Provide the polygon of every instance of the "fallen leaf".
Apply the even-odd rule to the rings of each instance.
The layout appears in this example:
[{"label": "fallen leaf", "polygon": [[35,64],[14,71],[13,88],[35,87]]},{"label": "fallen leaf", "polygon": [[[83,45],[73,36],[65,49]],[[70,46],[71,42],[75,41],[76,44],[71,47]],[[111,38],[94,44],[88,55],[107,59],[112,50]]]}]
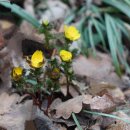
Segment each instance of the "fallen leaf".
[{"label": "fallen leaf", "polygon": [[11,95],[11,96],[6,93],[2,93],[0,96],[0,114],[2,115],[9,112],[13,106],[13,105],[17,103],[20,97],[19,95],[15,94]]},{"label": "fallen leaf", "polygon": [[[54,110],[55,108],[56,112],[55,117],[58,118],[63,117],[64,119],[68,119],[71,115],[72,112],[77,113],[79,113],[82,109],[82,105],[83,103],[88,104],[90,104],[92,97],[91,95],[81,95],[83,96],[78,96],[65,102],[61,103],[58,104],[60,105],[55,106],[57,105],[53,105],[53,104],[52,102],[53,109],[51,106],[51,110]],[[57,100],[53,103],[56,104],[56,101],[59,102],[60,102],[58,98]]]},{"label": "fallen leaf", "polygon": [[[130,130],[130,124],[129,124],[125,122],[120,120],[116,120],[115,122],[107,127],[106,130]],[[116,114],[115,112],[116,116],[121,117],[119,118],[125,119],[129,121],[130,121],[130,117],[129,117],[123,112],[116,112]]]},{"label": "fallen leaf", "polygon": [[[69,88],[69,92],[72,97],[75,97],[79,95],[80,94],[79,91],[76,90],[75,87],[70,85]],[[67,96],[67,89],[66,85],[62,85],[60,89],[61,91],[64,95],[65,96]]]},{"label": "fallen leaf", "polygon": [[91,126],[89,129],[90,130],[101,130],[100,124],[99,123],[95,123],[97,124]]},{"label": "fallen leaf", "polygon": [[130,89],[129,89],[125,91],[124,92],[124,93],[127,99],[129,100],[130,98]]},{"label": "fallen leaf", "polygon": [[113,98],[116,103],[121,103],[125,102],[125,96],[123,92],[120,88],[113,85],[109,84],[106,82],[103,82],[99,83],[91,84],[89,88],[88,89],[89,93],[93,95],[98,95],[101,91],[106,90],[107,90],[107,91]]},{"label": "fallen leaf", "polygon": [[24,130],[25,128],[25,122],[26,120],[30,120],[32,116],[32,109],[33,104],[32,100],[26,101],[26,102],[22,104],[18,104],[19,100],[20,100],[20,96],[16,94],[9,95],[8,93],[4,93],[0,95],[0,126],[1,126],[9,130],[13,129],[14,130]]},{"label": "fallen leaf", "polygon": [[112,112],[115,108],[115,104],[112,97],[110,95],[106,94],[105,93],[102,97],[98,96],[93,97],[92,102],[90,104],[91,109],[94,110],[106,113],[108,113]]},{"label": "fallen leaf", "polygon": [[66,127],[61,125],[62,124],[55,124],[55,127],[59,130],[67,130],[67,128]]},{"label": "fallen leaf", "polygon": [[75,74],[78,74],[79,75],[88,77],[90,81],[90,85],[92,83],[99,82],[97,83],[104,82],[105,82],[109,84],[113,85],[117,87],[124,88],[125,86],[124,82],[120,79],[114,71],[114,66],[113,68],[112,62],[110,56],[106,55],[108,54],[103,54],[98,52],[96,58],[94,58],[91,56],[88,58],[85,57],[80,55],[79,57],[74,60],[73,66]]},{"label": "fallen leaf", "polygon": [[108,113],[114,110],[115,108],[115,103],[113,101],[112,97],[106,94],[105,93],[102,97],[98,96],[96,96],[92,98],[92,96],[90,95],[86,95],[78,96],[72,99],[68,100],[65,102],[61,102],[61,100],[59,99],[54,100],[54,101],[51,106],[50,109],[51,111],[56,110],[56,112],[54,116],[56,118],[64,117],[62,118],[67,119],[71,116],[71,112],[78,113],[82,110],[83,104],[91,105],[90,106],[91,110],[95,110],[101,112],[106,112]]}]

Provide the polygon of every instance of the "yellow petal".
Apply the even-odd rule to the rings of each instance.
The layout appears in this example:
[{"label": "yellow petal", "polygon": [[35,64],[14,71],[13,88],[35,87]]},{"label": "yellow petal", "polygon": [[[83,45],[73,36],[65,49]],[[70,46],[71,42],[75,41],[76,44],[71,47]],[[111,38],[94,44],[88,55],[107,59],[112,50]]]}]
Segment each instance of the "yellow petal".
[{"label": "yellow petal", "polygon": [[32,56],[31,59],[31,66],[35,68],[41,68],[43,65],[44,59],[43,52],[39,50],[36,50]]},{"label": "yellow petal", "polygon": [[80,34],[78,30],[73,26],[66,26],[65,24],[64,29],[64,33],[66,38],[72,41],[78,40],[80,38]]},{"label": "yellow petal", "polygon": [[63,61],[68,62],[72,60],[72,53],[68,51],[64,50],[61,50],[60,52],[60,56]]},{"label": "yellow petal", "polygon": [[21,79],[21,77],[23,73],[23,69],[20,67],[14,67],[12,71],[12,77],[14,80],[18,80],[20,77]]}]

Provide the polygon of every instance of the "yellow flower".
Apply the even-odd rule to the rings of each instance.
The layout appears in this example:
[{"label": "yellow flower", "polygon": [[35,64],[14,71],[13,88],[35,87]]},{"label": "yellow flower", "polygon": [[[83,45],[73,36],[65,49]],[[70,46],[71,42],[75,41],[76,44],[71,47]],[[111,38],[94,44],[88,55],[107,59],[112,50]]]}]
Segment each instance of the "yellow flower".
[{"label": "yellow flower", "polygon": [[54,68],[50,74],[50,77],[55,80],[58,79],[59,79],[60,75],[60,71],[59,68]]},{"label": "yellow flower", "polygon": [[36,50],[33,54],[31,58],[31,66],[35,68],[41,68],[43,66],[44,60],[43,52],[39,50]]},{"label": "yellow flower", "polygon": [[44,20],[43,23],[43,25],[48,26],[49,25],[49,21],[48,20]]},{"label": "yellow flower", "polygon": [[23,72],[23,69],[20,67],[14,67],[12,71],[12,77],[15,81],[19,80],[22,76]]},{"label": "yellow flower", "polygon": [[72,60],[72,53],[68,51],[64,50],[61,50],[60,52],[60,56],[63,61],[68,62]]},{"label": "yellow flower", "polygon": [[64,29],[64,33],[66,38],[72,41],[78,40],[80,38],[80,34],[78,30],[73,26],[66,26],[65,24]]}]

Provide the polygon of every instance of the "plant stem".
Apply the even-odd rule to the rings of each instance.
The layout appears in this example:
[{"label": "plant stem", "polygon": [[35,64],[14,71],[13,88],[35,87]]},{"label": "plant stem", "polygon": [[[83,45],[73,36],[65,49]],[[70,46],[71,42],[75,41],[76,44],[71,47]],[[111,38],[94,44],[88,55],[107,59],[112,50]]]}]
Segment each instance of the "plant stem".
[{"label": "plant stem", "polygon": [[67,95],[69,95],[69,87],[70,83],[69,85],[69,79],[68,75],[66,75],[67,87]]},{"label": "plant stem", "polygon": [[45,112],[48,116],[48,110],[52,102],[53,94],[52,94],[48,96],[48,101],[47,108]]}]

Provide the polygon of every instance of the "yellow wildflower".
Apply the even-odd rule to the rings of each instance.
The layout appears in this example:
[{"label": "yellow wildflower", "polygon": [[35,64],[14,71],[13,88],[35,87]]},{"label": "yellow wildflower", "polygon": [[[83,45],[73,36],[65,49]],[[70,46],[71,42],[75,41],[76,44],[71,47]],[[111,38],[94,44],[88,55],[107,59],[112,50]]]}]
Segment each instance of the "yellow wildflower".
[{"label": "yellow wildflower", "polygon": [[41,68],[43,66],[44,60],[43,52],[39,50],[36,50],[33,54],[31,58],[31,66],[35,68]]},{"label": "yellow wildflower", "polygon": [[22,77],[23,71],[24,70],[20,67],[14,67],[12,71],[12,78],[17,81],[18,80]]},{"label": "yellow wildflower", "polygon": [[54,68],[51,73],[50,76],[51,78],[55,80],[58,79],[59,79],[60,75],[60,71],[59,68]]},{"label": "yellow wildflower", "polygon": [[63,61],[68,62],[72,60],[72,53],[68,51],[64,50],[61,50],[60,52],[60,56]]},{"label": "yellow wildflower", "polygon": [[49,21],[48,20],[44,20],[43,23],[43,25],[48,26],[49,25]]},{"label": "yellow wildflower", "polygon": [[64,29],[64,33],[66,38],[72,41],[78,40],[80,38],[80,34],[78,30],[73,26],[66,26],[65,24]]}]

